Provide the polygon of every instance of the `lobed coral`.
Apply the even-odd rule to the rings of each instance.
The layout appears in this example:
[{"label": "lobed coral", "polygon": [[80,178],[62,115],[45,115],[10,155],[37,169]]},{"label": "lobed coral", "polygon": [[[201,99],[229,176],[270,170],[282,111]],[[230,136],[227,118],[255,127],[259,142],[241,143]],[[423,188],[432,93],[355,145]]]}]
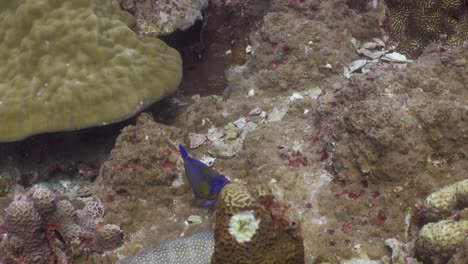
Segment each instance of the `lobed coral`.
[{"label": "lobed coral", "polygon": [[3,249],[4,253],[0,260],[6,263],[68,263],[72,257],[72,244],[77,243],[92,251],[101,253],[115,248],[123,242],[123,233],[117,225],[106,225],[98,228],[94,222],[97,216],[102,216],[103,211],[99,202],[88,203],[82,210],[76,210],[68,200],[59,200],[52,191],[41,185],[35,185],[18,200],[11,203],[5,211],[5,217],[3,225],[3,229],[8,237]]},{"label": "lobed coral", "polygon": [[260,186],[249,189],[234,182],[225,186],[221,193],[216,214],[215,248],[211,263],[254,263],[258,264],[291,263],[297,264],[304,263],[304,251],[302,238],[299,233],[300,229],[298,220],[294,218],[293,210],[284,204],[276,200],[268,186]]},{"label": "lobed coral", "polygon": [[115,122],[129,117],[143,108],[174,92],[180,83],[182,72],[182,62],[179,53],[156,38],[138,38],[128,26],[133,24],[133,19],[128,13],[121,11],[116,2],[112,0],[19,0],[2,0],[0,7],[0,114],[0,141],[16,141],[37,133],[72,130]]},{"label": "lobed coral", "polygon": [[440,1],[430,0],[385,0],[388,10],[390,22],[388,30],[391,38],[400,40],[399,49],[404,53],[411,56],[418,56],[427,45],[434,42],[440,42],[452,45],[459,45],[468,39],[468,2],[465,0],[444,0]]}]

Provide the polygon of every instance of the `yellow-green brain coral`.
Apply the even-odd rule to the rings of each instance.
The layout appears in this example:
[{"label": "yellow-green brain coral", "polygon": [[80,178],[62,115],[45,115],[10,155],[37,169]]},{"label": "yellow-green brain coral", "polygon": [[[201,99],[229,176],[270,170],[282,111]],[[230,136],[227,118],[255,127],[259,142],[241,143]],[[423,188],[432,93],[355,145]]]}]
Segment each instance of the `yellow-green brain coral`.
[{"label": "yellow-green brain coral", "polygon": [[0,141],[13,141],[44,132],[72,130],[120,121],[132,115],[144,107],[175,91],[180,83],[182,71],[182,62],[179,53],[158,39],[144,38],[139,39],[127,26],[131,20],[129,15],[121,11],[116,3],[110,0],[0,0]]}]

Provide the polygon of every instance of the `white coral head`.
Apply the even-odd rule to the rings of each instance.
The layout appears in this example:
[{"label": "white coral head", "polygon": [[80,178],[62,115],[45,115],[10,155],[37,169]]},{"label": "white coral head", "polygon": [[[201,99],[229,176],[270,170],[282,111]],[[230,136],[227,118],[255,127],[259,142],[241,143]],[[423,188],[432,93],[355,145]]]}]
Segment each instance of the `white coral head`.
[{"label": "white coral head", "polygon": [[233,215],[230,220],[229,225],[228,231],[236,240],[239,243],[249,242],[255,234],[259,227],[260,220],[255,218],[253,211],[245,211]]}]

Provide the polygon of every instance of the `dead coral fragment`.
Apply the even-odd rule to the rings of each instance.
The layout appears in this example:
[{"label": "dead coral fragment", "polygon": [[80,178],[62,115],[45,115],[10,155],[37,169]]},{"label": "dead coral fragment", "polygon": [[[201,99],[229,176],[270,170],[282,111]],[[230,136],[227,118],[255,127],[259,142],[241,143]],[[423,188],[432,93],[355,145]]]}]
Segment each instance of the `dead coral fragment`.
[{"label": "dead coral fragment", "polygon": [[121,244],[123,239],[123,233],[117,225],[106,225],[102,227],[95,227],[93,213],[94,203],[86,206],[81,210],[76,210],[68,200],[59,200],[52,191],[41,185],[35,185],[17,201],[12,202],[5,211],[5,217],[3,228],[7,236],[7,242],[4,249],[6,253],[0,260],[9,263],[68,263],[72,256],[72,242],[79,242],[86,248],[95,252],[102,252],[113,249]]},{"label": "dead coral fragment", "polygon": [[268,186],[261,186],[249,189],[238,184],[232,183],[225,186],[219,198],[219,207],[216,212],[215,249],[212,259],[212,263],[237,263],[282,264],[286,263],[297,264],[304,263],[304,253],[303,242],[299,232],[299,221],[293,217],[292,209],[286,205],[276,200]]},{"label": "dead coral fragment", "polygon": [[444,0],[440,1],[432,0],[385,0],[388,9],[390,20],[390,24],[388,29],[390,37],[401,40],[400,49],[402,53],[412,56],[418,56],[427,45],[433,42],[441,42],[453,45],[459,45],[468,39],[468,12],[466,0]]}]

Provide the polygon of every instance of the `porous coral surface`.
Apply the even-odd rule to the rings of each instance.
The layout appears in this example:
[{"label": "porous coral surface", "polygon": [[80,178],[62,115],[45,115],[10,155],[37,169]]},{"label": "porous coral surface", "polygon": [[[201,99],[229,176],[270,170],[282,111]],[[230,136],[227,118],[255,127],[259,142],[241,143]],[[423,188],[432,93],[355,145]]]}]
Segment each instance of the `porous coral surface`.
[{"label": "porous coral surface", "polygon": [[0,104],[0,141],[10,141],[19,140],[34,134],[75,129],[112,123],[127,118],[152,103],[174,92],[178,87],[181,77],[181,59],[178,53],[158,39],[138,38],[127,25],[132,20],[127,13],[121,11],[114,1],[96,0],[73,1],[34,0],[12,1],[2,1],[0,28]]}]

